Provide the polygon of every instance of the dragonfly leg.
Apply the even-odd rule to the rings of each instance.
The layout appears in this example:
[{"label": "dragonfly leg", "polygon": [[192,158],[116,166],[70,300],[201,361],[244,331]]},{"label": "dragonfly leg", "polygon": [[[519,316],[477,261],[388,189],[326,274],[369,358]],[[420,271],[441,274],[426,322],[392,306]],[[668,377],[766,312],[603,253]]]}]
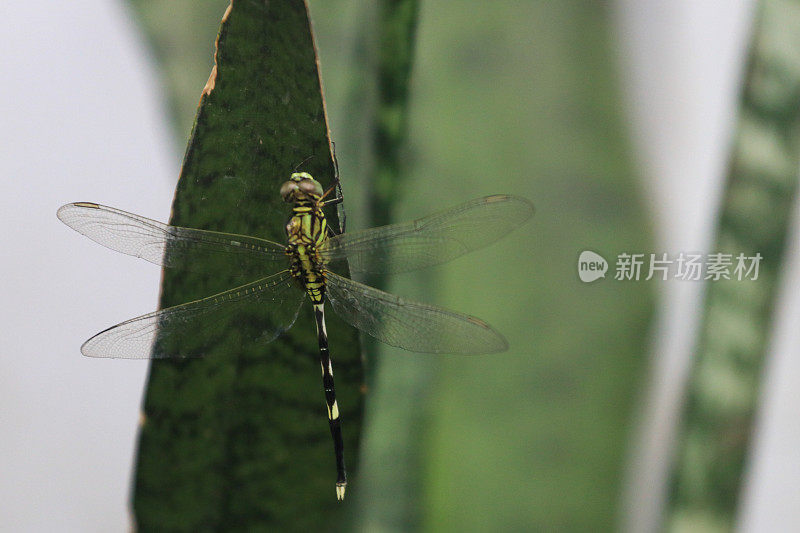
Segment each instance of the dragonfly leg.
[{"label": "dragonfly leg", "polygon": [[[336,190],[336,195],[332,198],[323,202],[321,206],[326,207],[334,205],[342,204],[344,200],[341,190],[340,182],[337,178],[333,185],[324,193],[321,199],[328,195],[332,191]],[[346,215],[344,209],[341,209],[339,213],[341,218],[340,223],[340,227],[341,233],[344,233],[346,222]],[[332,226],[328,226],[332,236],[335,235]]]},{"label": "dragonfly leg", "polygon": [[[339,204],[343,202],[343,197],[338,197],[327,201],[323,203],[323,207]],[[326,225],[328,236],[329,238],[334,237],[338,234],[336,229],[331,225]],[[344,215],[344,211],[342,209],[342,216],[341,221],[342,223],[340,227],[341,233],[343,233],[345,228],[344,227],[345,219]]]},{"label": "dragonfly leg", "polygon": [[335,395],[334,381],[325,324],[323,303],[314,304],[314,310],[318,336],[323,383],[330,429],[333,440],[337,466],[337,474],[336,491],[338,500],[343,500],[347,483],[344,459],[341,421]]},{"label": "dragonfly leg", "polygon": [[[324,208],[325,207],[342,204],[344,199],[341,187],[341,184],[338,173],[338,163],[337,166],[336,174],[332,184],[322,195],[319,200]],[[340,227],[341,233],[344,233],[346,222],[346,215],[344,209],[342,209],[338,212],[341,218],[340,223]],[[335,193],[332,199],[325,200],[333,191]]]},{"label": "dragonfly leg", "polygon": [[[334,198],[323,203],[323,206],[332,205],[337,205],[342,203],[344,199],[341,184],[338,164],[338,160],[336,154],[335,143],[331,140],[331,153],[334,166],[334,177],[332,185],[327,191],[325,191],[319,201],[323,200],[333,191],[335,191]],[[339,210],[340,222],[340,232],[344,234],[346,226],[346,214],[343,208]]]}]

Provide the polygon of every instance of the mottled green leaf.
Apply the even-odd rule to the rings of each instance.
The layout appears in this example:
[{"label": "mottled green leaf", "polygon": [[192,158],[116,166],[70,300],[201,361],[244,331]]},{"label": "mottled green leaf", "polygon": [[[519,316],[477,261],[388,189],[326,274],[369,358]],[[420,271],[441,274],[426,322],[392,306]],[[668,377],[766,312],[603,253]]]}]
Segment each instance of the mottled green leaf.
[{"label": "mottled green leaf", "polygon": [[[208,350],[207,357],[182,361],[155,361],[152,366],[145,399],[134,494],[134,510],[140,530],[286,530],[339,529],[349,502],[337,502],[334,489],[335,464],[321,383],[312,308],[305,304],[293,329],[268,345],[251,341],[259,332],[258,309],[247,309],[230,320],[218,345]],[[298,164],[328,186],[334,174],[313,43],[304,1],[261,2],[236,0],[225,14],[217,40],[216,64],[203,93],[178,184],[170,222],[175,225],[251,235],[281,242],[285,239],[284,226],[288,212],[277,191]],[[345,436],[345,451],[351,473],[355,471],[362,405],[362,373],[356,332],[331,315],[329,333]],[[219,292],[241,283],[234,272],[212,266],[190,271],[165,271],[160,306],[167,307]],[[336,226],[336,214],[331,211],[332,226]]]},{"label": "mottled green leaf", "polygon": [[[796,202],[800,156],[800,65],[800,2],[793,0],[761,0],[754,30],[718,225],[715,252],[731,254],[730,278],[709,282],[694,369],[689,381],[684,423],[676,456],[667,526],[669,531],[728,531],[734,527],[744,476],[745,463],[752,439],[761,378],[771,325],[771,320],[793,207]],[[757,278],[739,280],[735,270],[739,254],[747,258],[761,255]]]}]

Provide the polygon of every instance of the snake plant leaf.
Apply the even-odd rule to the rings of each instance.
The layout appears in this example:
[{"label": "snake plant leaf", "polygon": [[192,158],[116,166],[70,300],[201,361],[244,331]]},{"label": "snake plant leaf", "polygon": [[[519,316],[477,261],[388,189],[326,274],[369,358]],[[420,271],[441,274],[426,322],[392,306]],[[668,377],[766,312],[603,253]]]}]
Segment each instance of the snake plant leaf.
[{"label": "snake plant leaf", "polygon": [[[257,306],[246,307],[223,324],[213,324],[219,340],[201,359],[153,361],[144,401],[133,501],[136,523],[140,530],[340,530],[349,502],[337,503],[334,486],[336,470],[319,370],[317,342],[311,307],[304,303],[293,328],[269,344],[252,341],[264,327]],[[284,225],[289,214],[278,193],[280,185],[298,165],[328,187],[335,176],[307,6],[302,0],[263,2],[236,0],[226,9],[217,38],[214,68],[203,92],[174,198],[171,225],[257,236],[279,242],[285,240]],[[362,412],[362,372],[357,332],[331,314],[328,328],[345,436],[345,453],[352,478],[355,471]],[[211,263],[200,268],[164,271],[160,307],[177,305],[241,285],[241,274]],[[338,227],[336,213],[330,210],[330,226]]]},{"label": "snake plant leaf", "polygon": [[[730,273],[708,284],[703,315],[692,372],[688,382],[683,424],[675,455],[665,531],[697,531],[702,528],[724,531],[735,529],[747,463],[756,430],[756,418],[780,278],[797,197],[800,154],[800,35],[797,30],[800,19],[800,3],[789,0],[761,0],[758,4],[735,130],[717,227],[715,252],[731,256]],[[749,267],[757,256],[758,270],[744,276],[736,271],[741,256]]]}]

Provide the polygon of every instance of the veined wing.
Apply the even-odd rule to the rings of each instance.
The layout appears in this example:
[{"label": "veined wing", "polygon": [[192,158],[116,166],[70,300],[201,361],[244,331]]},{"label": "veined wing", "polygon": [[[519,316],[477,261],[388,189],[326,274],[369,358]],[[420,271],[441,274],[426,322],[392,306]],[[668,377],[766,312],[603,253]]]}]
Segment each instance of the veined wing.
[{"label": "veined wing", "polygon": [[430,353],[479,354],[505,351],[508,347],[506,340],[489,325],[477,318],[438,307],[403,299],[330,272],[327,275],[327,295],[336,313],[346,321],[384,343],[416,352]]},{"label": "veined wing", "polygon": [[242,338],[265,343],[270,342],[293,325],[305,294],[295,286],[288,270],[240,287],[199,300],[176,306],[128,320],[99,333],[85,342],[81,348],[83,354],[90,357],[126,358],[133,359],[194,357],[206,355],[208,351],[228,340],[241,344]]},{"label": "veined wing", "polygon": [[351,272],[406,272],[449,261],[466,253],[486,246],[506,235],[533,216],[533,206],[527,199],[506,195],[496,195],[477,199],[435,214],[407,223],[391,225],[338,235],[330,239],[322,251],[323,260],[333,263],[347,258]]},{"label": "veined wing", "polygon": [[155,264],[192,270],[211,269],[216,272],[223,270],[252,278],[286,268],[288,260],[284,252],[285,247],[271,241],[247,236],[172,226],[110,207],[84,202],[65,204],[57,212],[58,218],[68,226],[98,243],[113,250],[144,259]]}]

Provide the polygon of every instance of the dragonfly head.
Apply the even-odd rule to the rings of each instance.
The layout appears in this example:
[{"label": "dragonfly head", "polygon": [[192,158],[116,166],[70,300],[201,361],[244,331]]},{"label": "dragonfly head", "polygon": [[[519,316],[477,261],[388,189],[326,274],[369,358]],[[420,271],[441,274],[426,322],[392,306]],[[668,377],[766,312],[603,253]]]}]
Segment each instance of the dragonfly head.
[{"label": "dragonfly head", "polygon": [[305,172],[300,172],[292,174],[289,180],[283,183],[280,189],[280,194],[285,202],[290,202],[304,198],[314,198],[319,199],[323,194],[323,190],[322,185],[309,174]]}]

